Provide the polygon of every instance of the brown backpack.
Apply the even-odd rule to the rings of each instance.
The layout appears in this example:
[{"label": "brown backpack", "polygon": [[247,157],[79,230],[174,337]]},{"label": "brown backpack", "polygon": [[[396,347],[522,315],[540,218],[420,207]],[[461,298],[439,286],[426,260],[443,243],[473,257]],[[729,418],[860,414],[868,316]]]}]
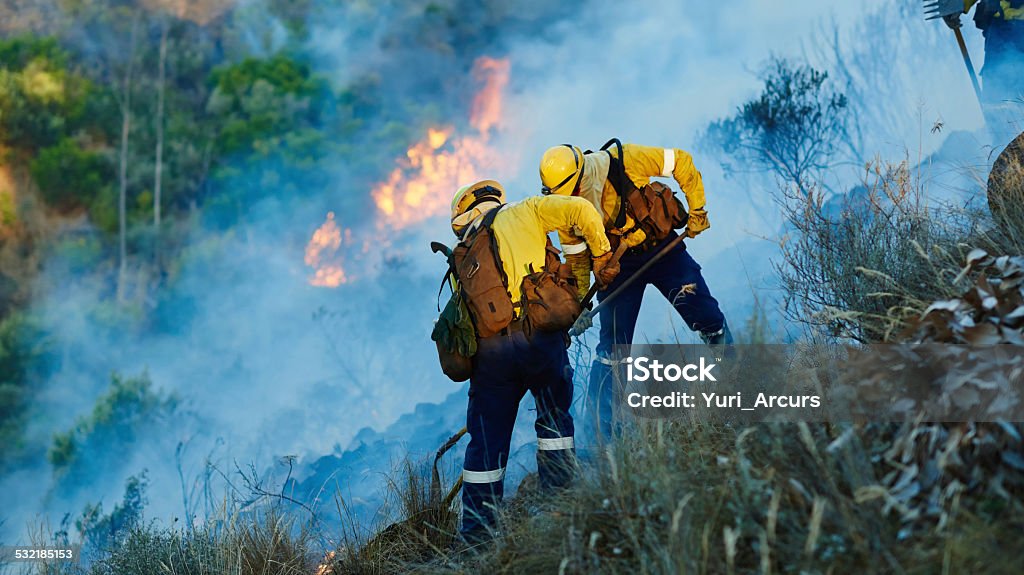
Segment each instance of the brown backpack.
[{"label": "brown backpack", "polygon": [[477,331],[478,338],[486,338],[499,333],[511,323],[514,313],[514,307],[508,289],[508,281],[502,265],[495,236],[491,227],[500,209],[496,207],[484,215],[480,225],[466,232],[466,236],[453,250],[454,270]]},{"label": "brown backpack", "polygon": [[[673,229],[680,229],[686,225],[688,217],[687,211],[672,189],[659,182],[652,182],[638,189],[625,172],[623,150],[621,143],[618,139],[612,139],[600,149],[610,155],[610,162],[608,178],[620,197],[620,209],[615,222],[615,228],[621,229],[625,225],[627,213],[634,221],[636,226],[643,230],[647,239],[644,243],[664,240]],[[618,157],[611,154],[609,148],[613,144],[617,147]]]},{"label": "brown backpack", "polygon": [[569,329],[583,310],[577,298],[577,286],[570,267],[562,263],[557,250],[548,238],[546,249],[544,270],[530,274],[524,278],[521,286],[523,302],[527,320],[531,328],[547,332],[557,332]]}]

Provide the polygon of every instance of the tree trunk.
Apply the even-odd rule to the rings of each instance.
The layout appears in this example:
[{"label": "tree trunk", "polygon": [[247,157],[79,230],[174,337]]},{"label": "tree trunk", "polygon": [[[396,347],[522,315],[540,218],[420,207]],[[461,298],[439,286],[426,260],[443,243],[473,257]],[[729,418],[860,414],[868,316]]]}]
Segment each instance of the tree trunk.
[{"label": "tree trunk", "polygon": [[159,52],[156,124],[156,138],[153,209],[154,207],[154,258],[159,268],[160,252],[161,195],[162,185],[162,173],[163,165],[162,160],[164,140],[165,73],[166,67],[167,45],[169,28],[168,21],[165,17],[162,24]]},{"label": "tree trunk", "polygon": [[121,106],[122,120],[120,143],[119,174],[119,199],[118,206],[119,228],[119,268],[117,290],[117,302],[123,302],[125,294],[125,285],[127,278],[126,218],[127,172],[129,144],[129,134],[131,126],[131,97],[138,23],[137,14],[132,23],[129,60],[124,75],[120,102]]}]

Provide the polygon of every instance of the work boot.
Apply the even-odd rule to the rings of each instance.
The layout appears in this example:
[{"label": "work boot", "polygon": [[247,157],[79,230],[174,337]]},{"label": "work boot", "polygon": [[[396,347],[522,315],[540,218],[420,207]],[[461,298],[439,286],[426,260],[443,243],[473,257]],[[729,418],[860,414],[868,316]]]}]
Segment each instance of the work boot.
[{"label": "work boot", "polygon": [[699,332],[699,336],[706,345],[732,345],[734,342],[731,332],[729,329],[727,322],[723,322],[723,326],[720,330],[713,332]]},{"label": "work boot", "polygon": [[699,332],[699,337],[705,344],[712,348],[715,358],[719,362],[725,359],[731,359],[735,358],[735,351],[733,347],[734,340],[728,326],[727,322],[723,322],[723,326],[720,330],[713,332]]}]

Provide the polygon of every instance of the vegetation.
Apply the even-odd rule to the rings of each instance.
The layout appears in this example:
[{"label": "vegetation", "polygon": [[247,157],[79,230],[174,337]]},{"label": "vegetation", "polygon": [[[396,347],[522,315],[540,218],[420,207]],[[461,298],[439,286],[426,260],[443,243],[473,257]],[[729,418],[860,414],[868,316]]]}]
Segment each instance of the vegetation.
[{"label": "vegetation", "polygon": [[[358,223],[372,200],[364,191],[388,173],[395,157],[420,135],[421,127],[468,107],[465,86],[451,79],[463,76],[477,56],[501,49],[493,30],[502,28],[504,37],[536,33],[569,11],[557,5],[517,12],[498,2],[406,3],[401,10],[389,5],[278,1],[243,3],[204,0],[178,3],[102,0],[23,3],[0,9],[0,257],[0,325],[4,335],[0,359],[19,357],[0,381],[0,468],[24,453],[23,433],[42,380],[29,379],[47,368],[51,341],[36,330],[21,329],[33,296],[46,297],[52,286],[78,282],[105,286],[95,307],[111,319],[112,330],[166,330],[189,321],[181,315],[177,273],[199,253],[253,230],[287,205],[334,209],[342,226]],[[309,21],[346,20],[357,32],[351,41],[369,48],[379,26],[388,33],[378,64],[336,66],[310,38]],[[273,241],[299,246],[308,230],[276,230]],[[82,437],[61,435],[52,452],[61,462]],[[412,81],[406,73],[411,56],[425,72]],[[57,281],[35,283],[44,262]],[[413,88],[422,97],[412,100],[394,95]],[[348,184],[337,194],[331,184],[343,176]]]},{"label": "vegetation", "polygon": [[[92,206],[105,189],[109,189],[109,182],[113,172],[112,168],[100,154],[84,150],[77,142],[70,138],[63,138],[57,144],[39,150],[30,164],[30,172],[44,199],[56,208],[63,209]],[[93,214],[93,219],[102,221],[104,214]]]},{"label": "vegetation", "polygon": [[724,163],[726,171],[769,171],[805,195],[810,193],[809,188],[824,181],[825,171],[834,165],[836,154],[846,134],[849,118],[849,102],[829,81],[828,73],[783,59],[772,58],[761,73],[765,88],[759,97],[743,104],[734,117],[713,122],[704,136],[705,143],[724,152],[729,159]]},{"label": "vegetation", "polygon": [[111,376],[110,387],[106,393],[98,399],[89,416],[80,418],[72,430],[56,434],[47,456],[55,471],[63,474],[73,469],[79,474],[96,465],[93,461],[105,459],[105,453],[129,450],[144,431],[151,428],[174,411],[178,399],[154,391],[148,374],[126,378],[116,373]]},{"label": "vegetation", "polygon": [[43,337],[41,332],[32,319],[23,312],[14,312],[7,315],[0,323],[0,471],[19,456],[24,443],[22,429],[27,420],[30,401],[32,397],[32,388],[39,380],[39,364],[45,352],[40,342]]}]

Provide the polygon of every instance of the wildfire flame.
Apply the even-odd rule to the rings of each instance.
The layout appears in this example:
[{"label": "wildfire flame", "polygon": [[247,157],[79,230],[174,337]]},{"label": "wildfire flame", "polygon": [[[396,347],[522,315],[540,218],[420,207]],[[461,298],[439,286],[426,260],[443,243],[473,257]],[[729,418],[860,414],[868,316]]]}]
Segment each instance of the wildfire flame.
[{"label": "wildfire flame", "polygon": [[[310,241],[306,247],[304,260],[306,265],[315,269],[315,273],[310,280],[311,285],[322,287],[337,287],[346,281],[346,276],[340,262],[341,256],[339,252],[342,244],[342,231],[335,222],[333,212],[329,212],[326,220],[314,233]],[[350,230],[345,230],[345,240],[351,240]]]},{"label": "wildfire flame", "polygon": [[323,560],[318,566],[316,573],[316,575],[333,575],[334,571],[332,563],[336,553],[335,551],[327,551]]},{"label": "wildfire flame", "polygon": [[[474,133],[459,136],[454,126],[444,125],[429,128],[424,137],[410,147],[385,180],[373,187],[371,194],[378,211],[376,225],[378,235],[417,224],[433,217],[448,214],[451,197],[460,186],[484,179],[500,176],[501,156],[488,144],[492,133],[502,125],[502,98],[509,79],[509,60],[480,57],[473,63],[472,76],[481,87],[471,102],[469,125]],[[306,249],[305,263],[316,271],[309,281],[313,286],[336,287],[348,280],[340,262],[340,249],[343,244],[350,246],[350,232],[345,230],[345,242],[331,212],[322,226],[315,232]]]},{"label": "wildfire flame", "polygon": [[400,229],[438,215],[447,214],[451,197],[458,187],[484,178],[483,172],[495,169],[499,162],[499,156],[488,144],[492,129],[499,126],[502,110],[502,96],[509,77],[509,63],[507,59],[496,59],[481,57],[476,60],[473,69],[473,78],[483,86],[472,101],[470,123],[476,134],[453,138],[454,129],[450,127],[437,127],[428,129],[427,135],[408,150],[405,159],[401,160],[385,181],[375,187],[371,193],[382,217],[377,223],[392,229]]},{"label": "wildfire flame", "polygon": [[472,106],[470,123],[480,134],[487,134],[491,128],[498,125],[502,116],[502,95],[508,82],[510,68],[508,59],[494,59],[486,57],[482,57],[477,59],[474,65],[473,75],[477,82],[483,84],[481,91],[475,96]]}]

